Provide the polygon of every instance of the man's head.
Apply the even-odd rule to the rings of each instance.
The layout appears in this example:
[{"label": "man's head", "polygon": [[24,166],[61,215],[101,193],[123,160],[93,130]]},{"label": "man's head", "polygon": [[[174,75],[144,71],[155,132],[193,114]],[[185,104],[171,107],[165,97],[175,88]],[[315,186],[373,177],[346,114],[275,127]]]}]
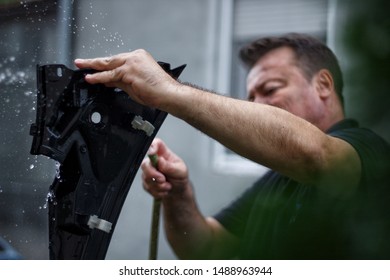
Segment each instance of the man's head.
[{"label": "man's head", "polygon": [[337,59],[333,52],[323,43],[313,37],[304,34],[290,33],[283,36],[267,37],[261,38],[249,44],[241,49],[240,54],[240,58],[248,68],[252,68],[257,61],[269,51],[285,46],[291,48],[294,52],[296,56],[296,61],[298,66],[304,73],[307,79],[310,80],[320,69],[327,69],[333,77],[335,90],[340,100],[341,104],[343,104],[343,98],[342,94],[343,86],[343,82],[342,73]]},{"label": "man's head", "polygon": [[[248,77],[248,88],[249,98],[253,101],[270,104],[287,110],[325,129],[328,124],[319,124],[319,122],[328,123],[340,119],[343,109],[343,103],[342,92],[343,84],[341,71],[336,57],[328,47],[315,38],[301,34],[291,33],[284,36],[276,37],[269,37],[258,39],[241,49],[240,58],[250,70]],[[268,89],[273,88],[272,95]],[[330,120],[320,120],[324,117]]]}]

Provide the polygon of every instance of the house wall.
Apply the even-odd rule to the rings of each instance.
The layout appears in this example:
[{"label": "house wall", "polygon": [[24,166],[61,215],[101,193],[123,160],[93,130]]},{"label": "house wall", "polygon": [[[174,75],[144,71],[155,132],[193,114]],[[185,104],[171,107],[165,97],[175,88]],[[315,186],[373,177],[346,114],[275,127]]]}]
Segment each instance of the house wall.
[{"label": "house wall", "polygon": [[[29,156],[31,138],[28,133],[29,126],[34,120],[35,113],[33,100],[35,88],[34,68],[36,63],[65,63],[71,67],[72,60],[78,57],[86,58],[111,55],[140,48],[146,49],[158,60],[169,62],[173,67],[186,63],[187,67],[181,76],[181,80],[217,91],[228,86],[220,83],[227,77],[221,80],[221,65],[225,65],[220,53],[225,51],[221,31],[228,28],[221,24],[230,20],[222,20],[232,11],[226,8],[226,0],[134,0],[130,1],[122,0],[111,1],[61,0],[60,5],[71,5],[71,18],[62,13],[63,6],[56,15],[40,14],[43,20],[27,18],[26,22],[19,20],[12,23],[0,21],[1,33],[0,77],[11,64],[14,69],[24,69],[26,83],[4,87],[6,80],[0,80],[0,117],[1,129],[0,138],[3,144],[0,148],[0,162],[2,172],[0,176],[0,234],[28,259],[48,259],[47,221],[46,196],[55,171],[54,161],[41,157]],[[256,174],[225,172],[214,167],[215,142],[183,121],[169,115],[158,134],[188,165],[200,209],[206,215],[212,215],[250,186],[258,178]],[[152,206],[152,198],[142,189],[140,177],[138,172],[124,205],[107,254],[107,259],[147,259]],[[337,32],[342,29],[344,17],[342,13],[334,13],[335,18],[330,18],[328,38],[330,44],[340,56],[342,65],[346,63]],[[158,259],[176,259],[161,230]],[[336,11],[338,1],[330,0]],[[71,51],[66,53],[68,42]],[[22,42],[16,36],[28,41]],[[62,32],[68,32],[66,38]],[[23,36],[23,29],[28,36]]]}]

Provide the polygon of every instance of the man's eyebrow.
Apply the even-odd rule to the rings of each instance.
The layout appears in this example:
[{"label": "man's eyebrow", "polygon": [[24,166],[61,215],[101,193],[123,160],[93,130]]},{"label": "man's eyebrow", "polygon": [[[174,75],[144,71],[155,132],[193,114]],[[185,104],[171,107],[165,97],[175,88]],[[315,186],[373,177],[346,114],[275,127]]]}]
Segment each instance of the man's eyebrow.
[{"label": "man's eyebrow", "polygon": [[279,78],[270,78],[265,80],[259,84],[260,87],[264,87],[266,84],[274,82],[283,83],[285,83],[285,79],[281,78],[277,77]]}]

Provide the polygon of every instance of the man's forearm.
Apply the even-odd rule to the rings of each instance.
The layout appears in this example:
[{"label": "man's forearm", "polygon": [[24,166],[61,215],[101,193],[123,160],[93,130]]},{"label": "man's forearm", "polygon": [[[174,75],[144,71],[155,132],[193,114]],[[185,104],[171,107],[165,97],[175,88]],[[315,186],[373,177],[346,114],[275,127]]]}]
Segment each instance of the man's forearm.
[{"label": "man's forearm", "polygon": [[[242,156],[259,163],[301,182],[315,184],[322,180],[326,181],[336,176],[346,175],[341,167],[347,162],[359,165],[356,153],[339,140],[331,138],[318,128],[307,121],[279,108],[267,105],[233,99],[207,92],[185,85],[180,85],[177,92],[166,95],[166,99],[161,104],[162,109],[182,119]],[[358,178],[355,173],[351,170],[351,178]],[[333,169],[340,173],[333,175]],[[348,153],[347,157],[342,153]]]},{"label": "man's forearm", "polygon": [[183,192],[170,194],[163,199],[164,223],[167,238],[173,249],[179,258],[184,259],[200,259],[207,258],[208,253],[207,248],[210,248],[212,243],[212,233],[205,219],[199,211],[194,199],[192,192],[192,188],[189,185]]},{"label": "man's forearm", "polygon": [[206,92],[187,86],[182,86],[179,94],[172,100],[168,99],[166,104],[162,104],[162,109],[182,119],[221,143],[230,149],[245,157],[278,171],[285,173],[291,173],[299,177],[303,167],[312,155],[314,145],[324,140],[325,134],[317,128],[306,121],[297,117],[286,111],[275,107],[230,98]]}]

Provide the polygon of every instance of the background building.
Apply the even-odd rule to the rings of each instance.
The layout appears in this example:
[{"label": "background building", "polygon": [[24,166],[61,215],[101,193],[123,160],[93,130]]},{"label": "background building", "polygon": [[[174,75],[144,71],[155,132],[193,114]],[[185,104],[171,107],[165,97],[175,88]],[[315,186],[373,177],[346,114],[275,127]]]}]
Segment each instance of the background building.
[{"label": "background building", "polygon": [[[320,0],[157,0],[117,0],[113,1],[95,0],[52,0],[30,1],[0,0],[0,220],[0,235],[22,254],[26,259],[48,259],[48,252],[46,194],[56,172],[55,162],[40,156],[29,155],[32,138],[29,134],[29,127],[35,120],[36,93],[35,78],[35,64],[61,63],[73,68],[73,59],[106,56],[139,48],[147,49],[157,60],[168,62],[175,66],[187,63],[187,67],[181,76],[181,80],[239,98],[245,98],[245,71],[237,61],[237,51],[240,46],[251,39],[264,35],[297,32],[309,33],[326,42],[339,56],[342,68],[346,70],[359,68],[359,64],[350,59],[350,46],[360,47],[347,42],[354,42],[354,37],[344,40],[345,32],[354,27],[359,30],[359,25],[351,26],[349,19],[363,22],[373,20],[362,17],[364,9],[354,1]],[[248,187],[264,172],[266,168],[244,160],[177,118],[169,116],[158,134],[187,162],[201,211],[206,215],[212,215]],[[120,217],[107,255],[108,259],[147,259],[152,202],[152,198],[143,191],[138,173],[130,191]],[[351,92],[350,85],[357,81],[347,74],[346,99],[353,104],[347,107],[347,113],[372,126],[385,137],[390,138],[387,128],[389,117],[386,106],[389,96],[380,95],[385,100],[373,116],[362,104]],[[383,56],[377,61],[388,61],[390,45],[389,34],[383,31],[377,31],[380,41],[374,44],[380,46],[372,52]],[[160,237],[159,259],[174,259],[175,257],[161,232]],[[383,21],[371,26],[372,33],[381,28]],[[388,21],[383,14],[383,19],[388,27]]]}]

